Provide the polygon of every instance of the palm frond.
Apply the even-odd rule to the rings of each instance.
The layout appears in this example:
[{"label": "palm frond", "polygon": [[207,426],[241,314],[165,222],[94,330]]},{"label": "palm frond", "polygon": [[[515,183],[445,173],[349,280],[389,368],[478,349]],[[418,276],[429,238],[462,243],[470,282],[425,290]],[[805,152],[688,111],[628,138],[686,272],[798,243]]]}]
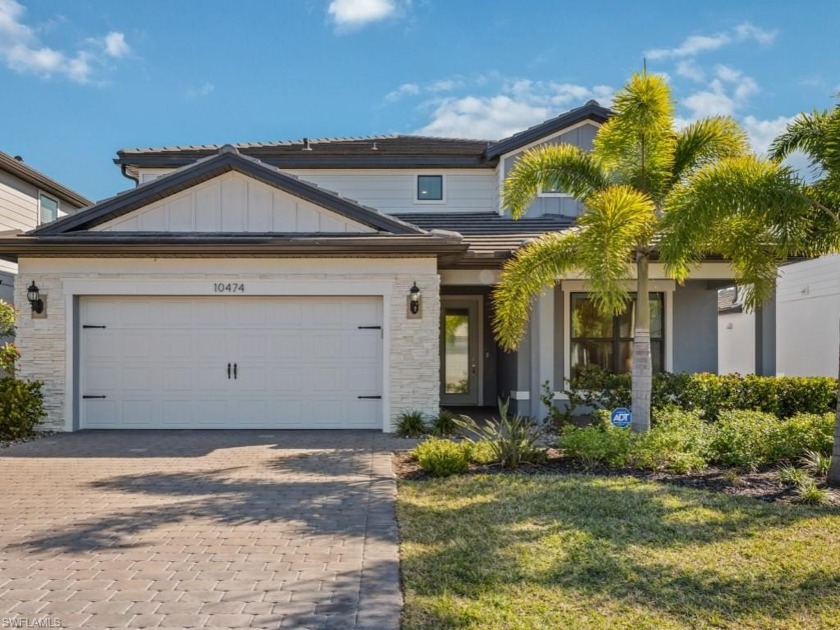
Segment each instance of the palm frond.
[{"label": "palm frond", "polygon": [[579,233],[575,231],[558,233],[548,233],[520,249],[512,260],[506,263],[499,282],[493,292],[494,312],[493,328],[497,341],[502,348],[509,351],[517,348],[525,332],[529,318],[532,298],[547,288],[553,286],[560,277],[577,267],[577,250],[579,242]]},{"label": "palm frond", "polygon": [[[723,159],[700,169],[674,188],[666,200],[665,211],[661,224],[659,251],[668,273],[679,281],[686,280],[691,269],[703,254],[713,253],[744,258],[745,254],[729,242],[729,229],[739,236],[745,249],[768,247],[778,261],[807,249],[807,239],[814,210],[813,204],[802,194],[799,182],[790,169],[775,162],[750,156]],[[768,275],[763,271],[754,273],[757,284]],[[739,264],[733,257],[733,264]]]},{"label": "palm frond", "polygon": [[614,181],[634,186],[657,200],[663,196],[670,182],[674,156],[674,106],[667,83],[661,76],[643,73],[634,75],[625,87],[616,94],[613,107],[616,114],[601,127],[594,141],[593,156],[610,173]]},{"label": "palm frond", "polygon": [[594,161],[589,153],[576,146],[567,144],[545,145],[524,152],[514,166],[504,183],[502,194],[504,207],[508,208],[515,219],[520,218],[541,190],[563,190],[574,197],[581,198],[606,184],[606,176]]},{"label": "palm frond", "polygon": [[677,133],[674,150],[673,177],[674,183],[681,180],[699,168],[723,158],[747,154],[749,146],[748,136],[738,122],[727,116],[715,116],[696,121]]},{"label": "palm frond", "polygon": [[626,283],[631,277],[631,267],[634,252],[649,247],[656,227],[655,205],[649,196],[629,186],[621,185],[612,185],[594,193],[586,198],[586,210],[578,220],[579,234],[577,251],[578,263],[588,279],[587,285],[597,309],[606,314],[616,314],[625,310],[628,297]]},{"label": "palm frond", "polygon": [[786,130],[771,143],[769,150],[769,157],[774,160],[781,161],[795,151],[801,151],[809,157],[812,165],[821,164],[825,156],[825,140],[830,113],[826,110],[821,111],[815,110],[813,112],[800,114],[787,126]]}]

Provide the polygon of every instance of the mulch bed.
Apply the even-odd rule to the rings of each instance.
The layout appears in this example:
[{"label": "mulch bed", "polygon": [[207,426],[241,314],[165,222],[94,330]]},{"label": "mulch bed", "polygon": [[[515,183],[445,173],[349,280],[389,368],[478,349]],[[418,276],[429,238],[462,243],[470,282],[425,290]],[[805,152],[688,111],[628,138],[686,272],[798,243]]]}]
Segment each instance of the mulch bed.
[{"label": "mulch bed", "polygon": [[34,441],[55,434],[55,431],[40,431],[31,435],[14,439],[0,439],[0,449],[6,448],[17,444]]},{"label": "mulch bed", "polygon": [[[548,449],[548,460],[542,464],[527,464],[514,471],[504,469],[497,465],[472,465],[466,474],[507,474],[530,475],[553,474],[584,474],[598,476],[630,476],[645,480],[733,495],[750,497],[768,502],[789,501],[796,496],[792,488],[778,482],[775,468],[753,472],[736,472],[731,469],[711,467],[703,471],[684,474],[677,474],[660,471],[643,471],[627,468],[612,468],[604,465],[586,469],[578,462],[564,456],[557,449]],[[432,478],[430,474],[422,470],[407,450],[394,453],[393,462],[394,471],[399,479],[416,480]],[[840,493],[831,492],[831,502],[835,505],[840,505]]]}]

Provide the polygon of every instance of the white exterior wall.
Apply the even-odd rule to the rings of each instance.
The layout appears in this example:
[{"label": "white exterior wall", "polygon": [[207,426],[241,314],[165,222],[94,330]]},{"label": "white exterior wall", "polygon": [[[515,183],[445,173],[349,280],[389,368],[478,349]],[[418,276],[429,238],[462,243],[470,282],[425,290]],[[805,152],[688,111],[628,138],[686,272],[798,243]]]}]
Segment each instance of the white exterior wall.
[{"label": "white exterior wall", "polygon": [[99,226],[93,227],[93,231],[148,231],[201,232],[372,233],[374,229],[341,216],[249,177],[236,173],[228,173],[166,198]]},{"label": "white exterior wall", "polygon": [[[497,172],[492,169],[441,169],[423,170],[397,169],[283,169],[284,171],[298,176],[327,190],[385,213],[450,212],[490,212],[499,209]],[[416,177],[422,175],[444,175],[444,200],[440,202],[420,201],[416,199],[417,184]],[[141,182],[148,182],[166,173],[164,169],[139,169]]]},{"label": "white exterior wall", "polygon": [[[33,319],[29,309],[23,309],[18,322],[17,343],[22,355],[19,363],[21,378],[42,380],[48,417],[45,428],[72,430],[74,408],[74,323],[72,312],[74,295],[212,295],[215,282],[239,282],[247,284],[247,295],[382,295],[384,304],[383,329],[383,417],[391,421],[383,428],[390,431],[400,411],[417,408],[427,414],[437,413],[439,406],[439,279],[434,258],[412,259],[272,259],[59,259],[22,258],[19,267],[27,282],[34,279],[47,299],[47,319]],[[414,281],[422,290],[422,319],[407,319],[406,298]],[[24,282],[16,288],[18,303],[26,303]]]},{"label": "white exterior wall", "polygon": [[718,320],[718,374],[732,373],[747,374],[755,373],[755,340],[756,336],[755,323],[755,314],[744,312],[719,313]]},{"label": "white exterior wall", "polygon": [[777,310],[776,365],[777,373],[793,376],[838,376],[838,353],[840,349],[840,256],[834,255],[785,266],[781,270],[776,297]]}]

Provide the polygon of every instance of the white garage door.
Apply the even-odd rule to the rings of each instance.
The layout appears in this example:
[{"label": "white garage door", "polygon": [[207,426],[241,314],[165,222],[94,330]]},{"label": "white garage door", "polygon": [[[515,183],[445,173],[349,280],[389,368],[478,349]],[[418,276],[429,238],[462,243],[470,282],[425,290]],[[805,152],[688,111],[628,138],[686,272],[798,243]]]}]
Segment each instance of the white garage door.
[{"label": "white garage door", "polygon": [[381,428],[382,360],[382,298],[368,297],[227,297],[82,297],[80,308],[81,332],[80,425],[85,428]]}]

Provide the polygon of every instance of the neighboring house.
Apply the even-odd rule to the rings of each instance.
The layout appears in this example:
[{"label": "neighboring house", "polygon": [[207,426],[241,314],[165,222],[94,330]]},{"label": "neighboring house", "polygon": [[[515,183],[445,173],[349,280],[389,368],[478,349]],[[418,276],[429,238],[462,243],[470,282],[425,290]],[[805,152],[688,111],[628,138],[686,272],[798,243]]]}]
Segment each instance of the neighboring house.
[{"label": "neighboring house", "polygon": [[[94,203],[29,166],[19,157],[0,152],[0,232],[15,231],[28,231]],[[0,299],[14,303],[14,282],[17,271],[17,264],[7,260],[0,260]]]},{"label": "neighboring house", "polygon": [[840,256],[832,255],[788,265],[782,268],[777,289],[776,328],[776,366],[778,375],[799,376],[825,376],[838,377],[838,354],[840,350]]},{"label": "neighboring house", "polygon": [[721,289],[718,293],[718,373],[723,374],[731,373],[748,374],[755,373],[756,360],[755,351],[756,346],[755,329],[755,314],[745,311],[742,300],[742,293],[737,286]]},{"label": "neighboring house", "polygon": [[[23,283],[34,282],[49,299],[46,312],[20,317],[21,374],[43,380],[50,427],[68,430],[80,428],[368,428],[389,431],[401,410],[416,409],[432,415],[442,406],[489,406],[509,396],[520,413],[544,415],[538,396],[545,380],[561,393],[566,379],[580,366],[594,362],[610,370],[628,369],[633,330],[632,315],[604,319],[593,310],[583,277],[566,277],[534,302],[528,333],[517,353],[503,353],[493,340],[491,292],[505,261],[525,242],[546,232],[570,228],[581,208],[561,191],[544,191],[520,222],[502,214],[500,184],[524,150],[545,143],[568,142],[587,148],[610,112],[593,102],[498,142],[402,136],[120,150],[116,162],[138,187],[20,237],[0,239],[0,256],[19,263]],[[707,260],[682,287],[666,277],[662,264],[651,264],[655,369],[715,372],[717,368],[717,289],[732,284],[729,264]]]}]

